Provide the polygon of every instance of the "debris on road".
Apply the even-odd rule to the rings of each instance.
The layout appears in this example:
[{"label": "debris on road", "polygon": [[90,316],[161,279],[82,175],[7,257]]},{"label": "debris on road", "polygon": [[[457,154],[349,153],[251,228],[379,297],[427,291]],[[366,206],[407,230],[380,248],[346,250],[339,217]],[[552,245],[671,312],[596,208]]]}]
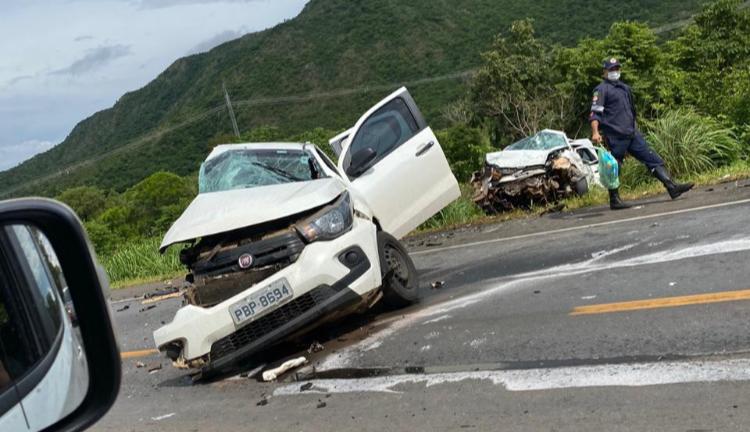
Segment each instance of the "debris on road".
[{"label": "debris on road", "polygon": [[182,296],[182,292],[176,291],[178,292],[172,292],[168,294],[160,295],[157,296],[147,297],[141,303],[142,305],[146,305],[160,302],[166,300],[174,298],[178,298]]},{"label": "debris on road", "polygon": [[136,368],[142,368],[146,366],[145,363],[144,363],[140,361],[136,361],[135,364]]},{"label": "debris on road", "polygon": [[324,402],[320,400],[318,400],[318,404],[317,404],[316,408],[319,408],[317,409],[323,408],[327,406],[326,402]]},{"label": "debris on road", "polygon": [[309,383],[303,384],[300,388],[300,392],[304,392],[309,390],[313,387],[313,383],[311,382],[307,382]]},{"label": "debris on road", "polygon": [[123,307],[116,310],[117,312],[121,312],[129,309],[130,307],[130,306],[126,304],[126,305],[123,306]]},{"label": "debris on road", "polygon": [[174,413],[171,413],[151,418],[152,421],[160,421],[166,419],[167,419],[176,415],[176,413],[172,412]]},{"label": "debris on road", "polygon": [[264,406],[268,404],[268,397],[265,395],[263,395],[261,399],[261,400],[256,403],[256,406]]},{"label": "debris on road", "polygon": [[316,341],[314,341],[308,349],[307,352],[310,354],[316,353],[325,350],[325,348],[323,345]]},{"label": "debris on road", "polygon": [[301,366],[307,363],[307,359],[303,357],[293,359],[289,360],[277,367],[263,372],[262,376],[263,380],[267,382],[276,380],[279,376],[290,370]]},{"label": "debris on road", "polygon": [[443,287],[445,283],[445,281],[441,281],[443,280],[439,281],[432,282],[431,287],[433,289],[439,289]]},{"label": "debris on road", "polygon": [[140,309],[139,312],[140,313],[153,309],[157,307],[156,305],[151,305]]},{"label": "debris on road", "polygon": [[157,362],[159,363],[154,363],[149,365],[147,371],[148,369],[149,374],[154,373],[162,369],[162,365],[161,362]]}]

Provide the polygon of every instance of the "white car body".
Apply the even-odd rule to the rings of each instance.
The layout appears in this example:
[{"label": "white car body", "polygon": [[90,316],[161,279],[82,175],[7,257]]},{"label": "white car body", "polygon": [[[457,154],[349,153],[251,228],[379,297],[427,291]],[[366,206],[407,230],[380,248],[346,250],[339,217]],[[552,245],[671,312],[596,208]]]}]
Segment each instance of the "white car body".
[{"label": "white car body", "polygon": [[[63,294],[67,289],[62,277],[54,277],[51,272],[53,266],[59,268],[59,264],[52,248],[42,234],[34,229],[19,225],[7,229],[8,238],[12,246],[20,245],[22,236],[29,238],[28,232],[37,238],[38,256],[28,249],[29,243],[25,243],[25,250],[28,265],[34,269],[34,281],[28,280],[29,286],[35,283],[48,289],[47,296],[53,296],[60,319],[55,342],[31,370],[27,371],[22,378],[15,383],[21,401],[0,416],[0,431],[34,431],[41,430],[55,423],[78,407],[83,400],[88,389],[88,367],[82,343],[70,316],[65,308]],[[24,256],[20,251],[18,257]],[[5,373],[1,363],[0,369]],[[19,264],[19,268],[25,267]]]},{"label": "white car body", "polygon": [[[354,217],[350,230],[333,239],[315,241],[299,245],[297,240],[290,239],[301,251],[292,264],[210,307],[187,305],[179,310],[172,321],[154,332],[156,347],[169,353],[169,347],[180,346],[180,359],[197,368],[207,361],[217,368],[224,364],[215,359],[215,344],[222,346],[275,319],[275,311],[294,306],[308,296],[312,298],[325,287],[340,289],[333,297],[327,298],[319,311],[318,306],[287,322],[282,327],[265,329],[265,333],[242,347],[245,352],[255,352],[290,334],[315,324],[320,318],[345,313],[353,307],[371,306],[377,300],[382,283],[377,238],[379,228],[400,239],[458,197],[461,193],[436,137],[424,120],[407,90],[401,88],[370,109],[352,128],[338,138],[341,151],[338,166],[334,165],[312,144],[244,144],[219,146],[207,157],[207,162],[223,152],[238,148],[303,150],[313,155],[328,178],[199,195],[165,235],[161,250],[174,244],[268,223],[331,203],[348,193],[351,198]],[[238,325],[232,315],[238,304],[285,282],[295,296]],[[354,152],[361,143],[382,144],[388,138],[399,142],[378,155],[365,171],[355,177],[346,174]],[[343,252],[357,247],[366,258],[352,268],[344,263]],[[315,319],[307,319],[314,311],[320,312]]]},{"label": "white car body", "polygon": [[545,172],[544,166],[552,153],[559,152],[581,171],[586,177],[589,185],[601,185],[598,173],[598,159],[596,149],[588,139],[570,140],[564,132],[546,129],[542,132],[559,135],[564,139],[564,143],[555,148],[542,150],[504,150],[486,154],[486,160],[487,164],[493,165],[508,173],[501,178],[500,183],[515,181],[529,176],[541,174]]}]

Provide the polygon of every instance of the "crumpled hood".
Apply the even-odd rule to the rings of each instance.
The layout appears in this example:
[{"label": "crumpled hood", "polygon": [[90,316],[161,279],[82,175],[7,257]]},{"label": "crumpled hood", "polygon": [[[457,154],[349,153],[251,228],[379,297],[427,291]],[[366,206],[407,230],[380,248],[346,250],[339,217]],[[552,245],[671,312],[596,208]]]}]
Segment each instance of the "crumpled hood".
[{"label": "crumpled hood", "polygon": [[543,165],[545,164],[550,153],[556,150],[519,150],[503,151],[486,154],[486,162],[501,168],[516,168],[520,169],[525,167]]},{"label": "crumpled hood", "polygon": [[316,180],[202,194],[198,195],[167,232],[160,247],[162,252],[170,245],[272,221],[309,210],[332,201],[344,191],[345,187],[339,179],[333,178]]}]

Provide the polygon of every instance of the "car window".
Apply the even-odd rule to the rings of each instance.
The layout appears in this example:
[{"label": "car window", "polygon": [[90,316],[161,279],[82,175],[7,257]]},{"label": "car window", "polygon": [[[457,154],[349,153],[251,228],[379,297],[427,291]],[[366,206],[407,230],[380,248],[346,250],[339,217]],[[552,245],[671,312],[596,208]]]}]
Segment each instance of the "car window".
[{"label": "car window", "polygon": [[39,336],[43,341],[45,347],[50,347],[56,338],[62,324],[61,306],[59,297],[62,287],[58,287],[54,279],[49,265],[35,238],[29,228],[25,226],[18,225],[10,227],[14,232],[23,256],[18,258],[24,259],[33,279],[31,294],[33,298],[30,307],[34,316],[38,319]]},{"label": "car window", "polygon": [[0,262],[0,395],[8,389],[13,379],[17,379],[25,375],[41,358],[42,354],[39,349],[24,314],[20,300],[17,295],[13,297],[14,287],[18,288],[18,283],[13,279],[6,262]]},{"label": "car window", "polygon": [[363,123],[351,144],[344,161],[344,168],[347,169],[351,162],[351,156],[361,149],[370,147],[377,152],[376,162],[384,157],[399,146],[410,139],[420,131],[418,125],[403,98],[396,98],[379,109],[374,113]]},{"label": "car window", "polygon": [[543,131],[531,136],[523,139],[508,146],[504,150],[508,151],[529,150],[550,150],[567,146],[567,141],[564,135],[557,133]]},{"label": "car window", "polygon": [[582,148],[577,150],[577,152],[581,157],[584,162],[589,163],[593,163],[598,161],[591,151],[587,149]]},{"label": "car window", "polygon": [[336,173],[338,172],[338,170],[336,166],[330,158],[322,151],[316,146],[315,149],[318,155],[323,161],[329,169]]},{"label": "car window", "polygon": [[206,193],[249,188],[312,180],[324,177],[316,160],[310,153],[300,150],[237,149],[227,151],[203,163],[199,173],[199,193]]}]

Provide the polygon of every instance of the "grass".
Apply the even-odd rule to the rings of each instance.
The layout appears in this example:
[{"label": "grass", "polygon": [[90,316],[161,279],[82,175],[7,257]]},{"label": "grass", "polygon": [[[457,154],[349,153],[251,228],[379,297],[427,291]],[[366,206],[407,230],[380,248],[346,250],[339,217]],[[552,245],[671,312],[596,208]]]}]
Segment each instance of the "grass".
[{"label": "grass", "polygon": [[149,239],[142,239],[128,243],[119,248],[113,255],[100,257],[100,261],[105,268],[111,283],[112,288],[120,288],[174,277],[186,271],[179,259],[179,248],[172,248],[162,256],[158,251],[160,243],[160,238],[151,238]]}]

